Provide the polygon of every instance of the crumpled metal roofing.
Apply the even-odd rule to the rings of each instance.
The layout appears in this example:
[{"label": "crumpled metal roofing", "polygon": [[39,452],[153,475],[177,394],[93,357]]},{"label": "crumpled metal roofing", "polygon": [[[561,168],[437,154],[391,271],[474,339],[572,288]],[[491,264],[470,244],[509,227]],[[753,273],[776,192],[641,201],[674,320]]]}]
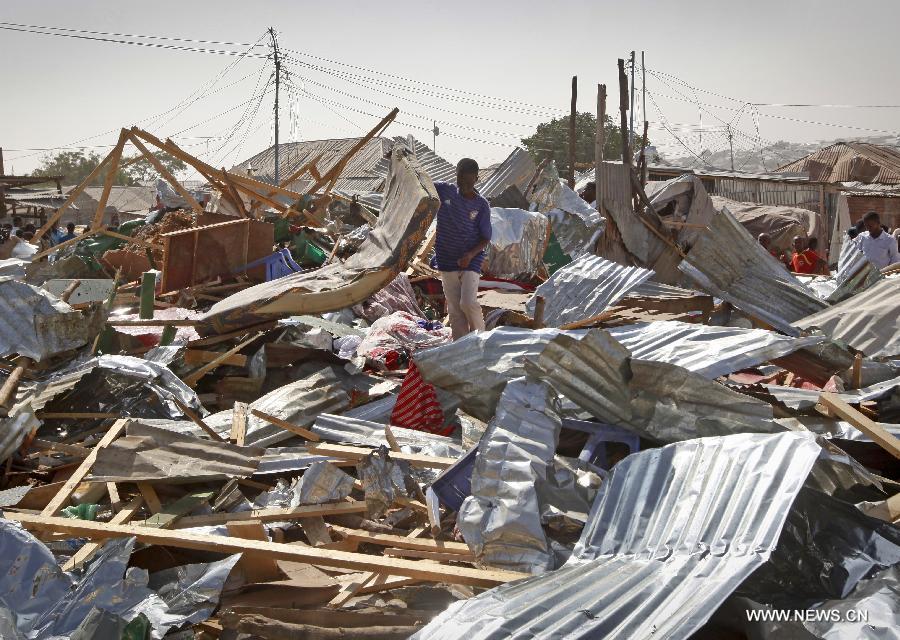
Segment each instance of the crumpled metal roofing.
[{"label": "crumpled metal roofing", "polygon": [[502,586],[454,604],[412,637],[416,640],[476,640],[576,638],[645,639],[651,637],[677,639],[690,637],[746,577],[765,562],[776,546],[783,523],[820,450],[810,434],[786,433],[773,435],[747,434],[691,440],[632,455],[617,464],[598,497],[572,557],[561,570]]},{"label": "crumpled metal roofing", "polygon": [[412,357],[425,381],[458,397],[462,409],[471,415],[486,422],[491,419],[504,386],[508,381],[525,375],[524,363],[526,357],[538,355],[549,341],[559,334],[560,330],[550,328],[535,330],[512,327],[499,327],[490,331],[470,333],[460,339],[448,344],[416,352]]},{"label": "crumpled metal roofing", "polygon": [[863,292],[821,311],[796,320],[793,325],[799,329],[809,329],[816,326],[832,339],[841,341],[861,351],[869,357],[890,357],[900,355],[900,325],[897,321],[900,296],[900,277],[884,278]]},{"label": "crumpled metal roofing", "polygon": [[457,527],[479,563],[487,566],[537,574],[552,568],[553,558],[547,537],[541,525],[540,485],[547,485],[553,458],[562,424],[559,402],[554,391],[543,382],[520,378],[507,384],[500,398],[496,413],[480,441],[471,478],[471,495],[464,500],[457,517]]},{"label": "crumpled metal roofing", "polygon": [[0,358],[16,354],[29,357],[38,362],[56,354],[84,346],[99,330],[104,319],[102,312],[87,313],[76,310],[47,291],[12,278],[0,278]]},{"label": "crumpled metal roofing", "polygon": [[610,334],[631,352],[633,358],[674,364],[711,379],[787,355],[801,349],[824,342],[824,336],[813,336],[794,338],[765,330],[695,324],[676,321],[658,321],[649,323],[639,323],[607,329]]},{"label": "crumpled metal roofing", "polygon": [[857,174],[864,165],[868,165],[865,178],[866,182],[896,185],[900,183],[900,152],[890,147],[862,142],[839,142],[818,150],[802,158],[777,169],[778,172],[797,173],[805,172],[810,174],[810,179],[830,183],[858,180],[863,177]]},{"label": "crumpled metal roofing", "polygon": [[701,234],[678,267],[702,289],[732,304],[739,309],[766,322],[781,331],[790,335],[799,335],[791,323],[826,308],[827,304],[794,277],[757,242],[727,210],[723,209],[709,224],[708,231]]},{"label": "crumpled metal roofing", "polygon": [[[544,325],[555,327],[596,316],[605,310],[652,276],[654,272],[638,267],[623,266],[594,255],[585,254],[557,271],[536,289],[535,296],[543,296],[545,300]],[[536,302],[533,296],[525,306],[533,318]]]},{"label": "crumpled metal roofing", "polygon": [[[812,408],[818,403],[821,392],[817,390],[803,389],[799,388],[767,384],[763,385],[771,395],[786,406],[792,409],[801,410]],[[900,376],[859,389],[852,389],[836,394],[841,399],[850,404],[856,404],[877,399],[890,393],[900,385]]]},{"label": "crumpled metal roofing", "polygon": [[549,342],[539,356],[529,358],[526,368],[529,373],[546,381],[567,398],[603,422],[627,428],[644,437],[663,442],[670,442],[705,436],[715,436],[745,432],[777,432],[784,428],[774,423],[771,405],[739,393],[680,367],[668,363],[631,359],[629,351],[604,330],[592,330],[579,340],[569,335],[560,335]]},{"label": "crumpled metal roofing", "polygon": [[859,242],[854,240],[842,242],[838,262],[837,271],[834,278],[836,286],[835,290],[827,297],[827,302],[834,303],[840,301],[875,284],[882,278],[880,271],[870,262],[861,249]]},{"label": "crumpled metal roofing", "polygon": [[[387,142],[386,146],[390,148],[394,145],[401,144],[412,150],[419,164],[433,181],[438,181],[455,183],[456,177],[456,167],[437,154],[429,147],[411,136],[397,136]],[[386,179],[390,166],[389,158],[384,157],[370,170],[374,174]]]},{"label": "crumpled metal roofing", "polygon": [[18,450],[27,435],[42,425],[36,417],[30,407],[25,407],[15,411],[5,418],[0,418],[0,462],[5,462],[14,452]]},{"label": "crumpled metal roofing", "polygon": [[[389,444],[385,437],[385,424],[351,417],[349,413],[344,415],[335,415],[324,413],[316,417],[315,422],[310,429],[324,440],[340,443],[359,444],[374,447]],[[441,447],[446,449],[446,456],[455,457],[462,455],[463,450],[454,439],[447,437],[393,425],[391,429],[398,444],[402,447],[409,447],[415,451],[427,447]]]},{"label": "crumpled metal roofing", "polygon": [[479,192],[485,199],[497,196],[510,186],[515,185],[523,194],[536,169],[536,165],[528,152],[520,147],[516,147],[500,166],[495,169],[487,179],[476,186]]},{"label": "crumpled metal roofing", "polygon": [[492,236],[487,249],[484,269],[485,274],[497,278],[517,280],[526,280],[538,273],[543,264],[542,260],[547,242],[548,220],[543,214],[515,208],[507,208],[491,207]]}]

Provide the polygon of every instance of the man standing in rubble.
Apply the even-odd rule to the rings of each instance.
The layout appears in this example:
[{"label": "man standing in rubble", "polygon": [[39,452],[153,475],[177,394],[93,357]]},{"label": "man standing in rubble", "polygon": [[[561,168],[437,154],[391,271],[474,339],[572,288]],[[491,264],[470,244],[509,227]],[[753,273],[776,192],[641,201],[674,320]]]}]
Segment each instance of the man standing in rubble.
[{"label": "man standing in rubble", "polygon": [[441,205],[437,213],[434,265],[440,273],[445,297],[447,302],[453,338],[455,340],[471,332],[484,330],[484,319],[480,305],[476,299],[484,252],[491,238],[490,205],[475,189],[479,168],[475,159],[463,158],[457,163],[457,184],[434,182]]},{"label": "man standing in rubble", "polygon": [[880,270],[890,265],[900,263],[900,254],[896,240],[883,230],[879,216],[875,211],[869,211],[863,218],[866,230],[858,235],[855,241],[859,243],[860,248],[871,263]]}]

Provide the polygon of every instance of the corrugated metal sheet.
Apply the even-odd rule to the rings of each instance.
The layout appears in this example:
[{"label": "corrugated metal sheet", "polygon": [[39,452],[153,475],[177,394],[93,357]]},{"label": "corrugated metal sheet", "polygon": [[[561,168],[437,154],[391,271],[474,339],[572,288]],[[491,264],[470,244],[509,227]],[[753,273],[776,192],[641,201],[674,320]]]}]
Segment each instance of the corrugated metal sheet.
[{"label": "corrugated metal sheet", "polygon": [[592,330],[579,340],[569,335],[560,335],[549,342],[537,358],[529,358],[525,368],[529,374],[549,382],[557,391],[602,422],[625,427],[644,437],[663,442],[671,442],[693,438],[745,432],[781,432],[782,427],[774,423],[771,405],[739,393],[676,365],[630,358],[630,353],[607,332],[602,330]]},{"label": "corrugated metal sheet", "polygon": [[556,393],[545,383],[518,377],[505,387],[495,414],[479,442],[471,481],[472,491],[459,509],[456,525],[478,562],[487,566],[536,574],[543,573],[553,567],[553,555],[541,522],[540,497],[548,484],[548,475],[552,473],[551,465],[562,425],[561,411]]},{"label": "corrugated metal sheet", "polygon": [[2,278],[0,282],[0,358],[16,354],[29,357],[38,362],[53,355],[84,346],[99,330],[104,320],[101,314],[77,311],[45,290],[11,278]]},{"label": "corrugated metal sheet", "polygon": [[786,433],[774,435],[745,434],[693,440],[635,454],[618,463],[595,503],[572,558],[560,571],[505,585],[456,603],[412,637],[417,640],[582,639],[644,640],[651,637],[671,640],[690,637],[745,578],[766,561],[777,544],[784,521],[820,450],[810,434]]},{"label": "corrugated metal sheet", "polygon": [[900,184],[900,152],[890,147],[860,142],[840,142],[824,148],[794,162],[781,167],[776,171],[793,172],[805,172],[810,174],[811,179],[831,183],[861,180],[860,172],[866,174],[864,182],[871,182],[885,184]]},{"label": "corrugated metal sheet", "polygon": [[766,330],[702,325],[673,321],[659,321],[650,323],[640,323],[607,329],[609,333],[619,342],[630,351],[633,358],[673,364],[711,379],[787,355],[800,349],[824,342],[824,336],[813,336],[793,338]]},{"label": "corrugated metal sheet", "polygon": [[[626,267],[594,255],[584,255],[556,272],[536,289],[535,296],[543,296],[545,300],[544,324],[553,327],[593,317],[599,314],[652,276],[654,272],[638,267]],[[533,296],[527,304],[528,313],[533,317],[536,303]]]},{"label": "corrugated metal sheet", "polygon": [[800,329],[819,328],[832,339],[841,341],[861,351],[870,357],[890,357],[900,355],[900,324],[897,320],[898,316],[898,300],[900,300],[900,278],[894,277],[885,279],[870,287],[863,292],[822,311],[797,320],[793,325]]},{"label": "corrugated metal sheet", "polygon": [[27,435],[41,426],[41,423],[35,416],[32,408],[26,406],[16,410],[7,417],[0,419],[0,462],[4,462],[14,453],[18,450]]},{"label": "corrugated metal sheet", "polygon": [[[821,391],[774,385],[764,385],[765,389],[777,400],[792,409],[799,410],[812,409],[819,401]],[[893,391],[900,383],[900,376],[868,386],[861,389],[853,389],[835,395],[849,404],[854,404],[877,399]]]},{"label": "corrugated metal sheet", "polygon": [[700,288],[731,303],[739,309],[766,322],[789,335],[798,335],[791,323],[827,307],[811,290],[794,277],[757,242],[726,209],[713,217],[707,232],[701,234],[678,268],[698,284]]},{"label": "corrugated metal sheet", "polygon": [[[311,430],[325,440],[340,443],[358,444],[374,447],[388,445],[385,436],[385,423],[379,423],[357,418],[350,417],[349,414],[337,415],[322,413],[316,417]],[[391,430],[398,444],[418,449],[427,446],[443,446],[455,451],[457,456],[463,451],[452,438],[392,425]]]},{"label": "corrugated metal sheet", "polygon": [[[433,181],[450,182],[455,184],[456,176],[456,167],[438,155],[429,147],[411,136],[406,137],[398,136],[392,139],[393,144],[402,144],[409,148],[411,142],[416,160]],[[380,162],[373,167],[372,173],[383,178],[387,177],[390,164],[388,158],[382,158]]]},{"label": "corrugated metal sheet", "polygon": [[846,241],[841,244],[841,250],[839,255],[837,271],[834,277],[835,288],[826,299],[832,303],[838,302],[846,298],[872,286],[882,278],[880,271],[870,262],[861,249],[858,241]]},{"label": "corrugated metal sheet", "polygon": [[507,382],[525,374],[524,363],[526,357],[538,355],[549,341],[560,333],[557,329],[532,330],[513,327],[499,327],[489,331],[471,333],[452,343],[416,352],[412,357],[425,381],[458,397],[464,410],[471,415],[486,422],[491,419],[503,388]]},{"label": "corrugated metal sheet", "polygon": [[536,165],[528,152],[522,148],[516,147],[513,151],[490,175],[487,179],[477,185],[478,192],[486,198],[498,196],[510,185],[515,185],[524,195],[525,189],[536,170]]}]

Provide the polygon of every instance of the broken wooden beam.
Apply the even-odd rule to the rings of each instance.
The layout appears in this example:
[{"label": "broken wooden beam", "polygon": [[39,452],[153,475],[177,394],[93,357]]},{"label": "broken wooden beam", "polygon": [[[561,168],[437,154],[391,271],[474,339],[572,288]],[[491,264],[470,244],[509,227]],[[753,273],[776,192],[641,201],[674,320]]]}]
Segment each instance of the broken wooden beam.
[{"label": "broken wooden beam", "polygon": [[183,517],[177,524],[176,528],[186,528],[202,526],[215,526],[237,521],[252,520],[259,520],[263,522],[272,522],[297,520],[309,517],[322,516],[343,515],[365,513],[367,509],[365,502],[361,501],[348,502],[328,503],[316,505],[306,505],[290,508],[271,508],[229,513],[219,513],[206,515]]},{"label": "broken wooden beam", "polygon": [[261,411],[251,408],[250,413],[254,416],[284,429],[302,437],[310,441],[317,442],[321,439],[318,435],[304,428]]},{"label": "broken wooden beam", "polygon": [[[308,446],[310,453],[359,462],[375,450],[363,447],[323,443]],[[413,467],[444,469],[448,468],[457,462],[455,458],[402,453],[398,452],[391,452],[390,456],[394,459],[408,461]]]},{"label": "broken wooden beam", "polygon": [[58,533],[94,539],[134,537],[141,543],[190,549],[226,554],[251,552],[264,554],[271,558],[360,571],[375,571],[430,581],[488,587],[530,577],[530,574],[500,570],[479,569],[452,565],[444,565],[311,547],[192,533],[179,530],[171,531],[125,524],[117,525],[57,517],[8,512],[7,518],[18,522],[28,530],[46,533]]},{"label": "broken wooden beam", "polygon": [[824,406],[831,412],[842,418],[871,438],[876,443],[897,458],[900,459],[900,440],[884,429],[868,417],[848,404],[835,394],[829,393],[821,393],[819,403]]}]

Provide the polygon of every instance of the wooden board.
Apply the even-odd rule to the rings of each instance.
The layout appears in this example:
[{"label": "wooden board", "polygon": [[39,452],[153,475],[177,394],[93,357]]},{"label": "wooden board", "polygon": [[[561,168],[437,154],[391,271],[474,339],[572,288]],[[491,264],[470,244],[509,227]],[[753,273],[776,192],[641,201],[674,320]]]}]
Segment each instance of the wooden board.
[{"label": "wooden board", "polygon": [[221,513],[208,515],[185,517],[178,522],[176,528],[185,528],[203,526],[214,526],[236,521],[249,520],[259,520],[263,522],[271,522],[297,520],[307,517],[365,513],[367,509],[364,501],[354,502],[329,503],[318,505],[305,505],[292,508],[272,508],[230,513]]},{"label": "wooden board", "polygon": [[320,436],[304,428],[286,421],[279,418],[255,409],[251,409],[250,413],[254,416],[275,425],[304,438],[310,441],[316,442],[320,440]]},{"label": "wooden board", "polygon": [[47,533],[58,533],[95,539],[130,537],[134,536],[138,541],[147,544],[190,549],[226,554],[250,552],[261,553],[273,558],[308,563],[321,566],[363,571],[375,571],[430,581],[488,587],[530,577],[529,574],[498,570],[486,570],[401,559],[278,543],[238,539],[178,531],[161,530],[131,525],[117,525],[55,517],[9,512],[6,518],[16,521],[29,530]]},{"label": "wooden board", "polygon": [[449,541],[442,541],[424,538],[418,538],[376,533],[362,530],[352,529],[334,525],[331,530],[349,539],[381,546],[458,554],[462,556],[471,556],[472,552],[465,543]]},{"label": "wooden board", "polygon": [[[308,447],[308,452],[322,455],[354,461],[360,461],[373,452],[374,449],[362,447],[319,443]],[[420,468],[430,468],[447,469],[458,461],[453,458],[391,452],[391,457],[395,459],[409,462],[412,466]]]},{"label": "wooden board", "polygon": [[828,409],[854,426],[867,435],[877,444],[897,458],[900,458],[900,440],[885,430],[872,420],[845,402],[835,394],[823,393],[820,397],[819,402]]}]

